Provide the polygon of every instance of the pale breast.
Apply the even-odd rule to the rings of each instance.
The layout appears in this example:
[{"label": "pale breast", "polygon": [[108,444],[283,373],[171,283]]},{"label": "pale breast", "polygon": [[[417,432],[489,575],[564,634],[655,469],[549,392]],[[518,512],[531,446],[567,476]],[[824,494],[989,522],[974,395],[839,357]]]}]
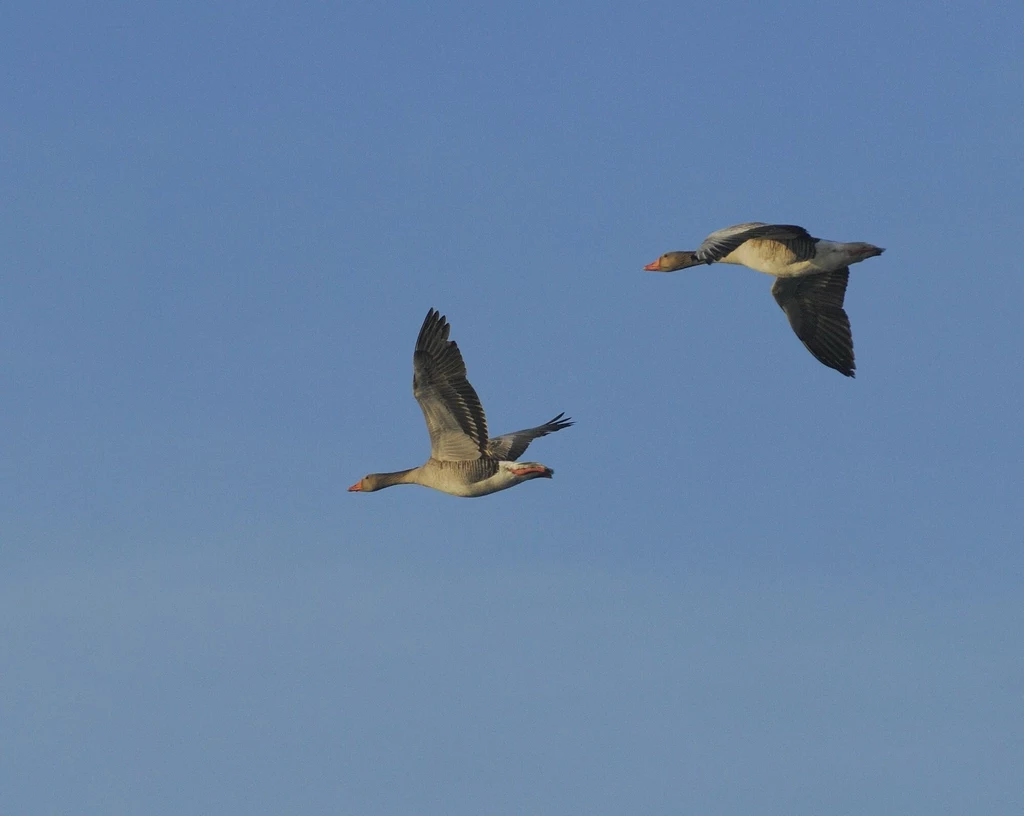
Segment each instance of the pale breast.
[{"label": "pale breast", "polygon": [[750,268],[768,274],[777,275],[784,273],[787,268],[796,261],[797,256],[791,249],[784,244],[773,239],[749,239],[723,259],[724,262],[744,265]]},{"label": "pale breast", "polygon": [[819,271],[815,258],[816,254],[816,241],[808,240],[783,241],[772,239],[751,238],[723,259],[724,262],[744,265],[753,270],[779,277],[801,276]]}]

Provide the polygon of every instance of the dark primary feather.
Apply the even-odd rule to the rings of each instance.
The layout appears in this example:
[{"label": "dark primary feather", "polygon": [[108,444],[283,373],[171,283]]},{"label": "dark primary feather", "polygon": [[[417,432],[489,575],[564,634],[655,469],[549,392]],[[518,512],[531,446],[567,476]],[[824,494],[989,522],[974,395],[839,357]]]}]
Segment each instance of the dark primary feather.
[{"label": "dark primary feather", "polygon": [[772,288],[772,294],[787,316],[793,330],[809,351],[822,363],[849,377],[854,377],[855,364],[851,329],[849,319],[843,307],[849,272],[848,266],[832,272],[799,277],[777,278]]},{"label": "dark primary feather", "polygon": [[499,460],[514,461],[524,454],[530,443],[535,439],[568,427],[575,423],[569,418],[564,418],[564,411],[543,425],[502,435],[489,440],[487,447],[487,455]]},{"label": "dark primary feather", "polygon": [[[456,342],[447,340],[451,329],[445,318],[432,308],[424,321],[417,339],[414,355],[414,394],[423,411],[431,438],[433,453],[447,454],[439,458],[472,459],[484,454],[487,441],[487,427],[485,415],[478,396],[466,377],[466,367]],[[459,431],[472,441],[475,452],[468,450],[470,446],[458,438]]]},{"label": "dark primary feather", "polygon": [[817,241],[804,228],[793,225],[766,224],[759,222],[751,222],[719,230],[708,236],[696,252],[697,260],[706,263],[711,263],[722,259],[751,238],[775,240],[786,245],[796,256],[796,260],[804,260],[814,256],[814,246]]}]

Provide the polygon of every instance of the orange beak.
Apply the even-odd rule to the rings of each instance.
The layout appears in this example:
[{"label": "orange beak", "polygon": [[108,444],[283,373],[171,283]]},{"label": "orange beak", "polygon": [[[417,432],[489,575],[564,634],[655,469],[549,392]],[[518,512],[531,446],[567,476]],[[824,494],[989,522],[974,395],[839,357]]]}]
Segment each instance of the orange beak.
[{"label": "orange beak", "polygon": [[645,266],[643,270],[650,271],[661,271],[660,266],[660,259],[658,259]]},{"label": "orange beak", "polygon": [[362,492],[361,481],[348,488],[346,492]]}]

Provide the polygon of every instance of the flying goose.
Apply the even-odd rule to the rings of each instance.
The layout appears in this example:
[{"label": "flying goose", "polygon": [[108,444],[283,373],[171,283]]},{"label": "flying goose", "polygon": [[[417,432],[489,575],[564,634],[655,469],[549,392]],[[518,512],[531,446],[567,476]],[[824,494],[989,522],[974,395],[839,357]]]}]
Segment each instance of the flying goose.
[{"label": "flying goose", "polygon": [[450,327],[443,315],[431,308],[423,323],[415,345],[413,393],[424,415],[431,442],[431,455],[425,464],[408,470],[386,473],[371,473],[349,488],[349,492],[371,492],[398,484],[418,484],[458,496],[471,497],[487,495],[535,478],[552,478],[553,470],[540,463],[514,461],[525,452],[531,441],[575,424],[561,413],[543,425],[488,439],[486,418],[478,396],[466,377],[466,368],[457,343],[448,340]]},{"label": "flying goose", "polygon": [[849,377],[854,377],[855,365],[850,321],[843,307],[850,265],[881,254],[885,249],[863,242],[844,243],[815,238],[800,226],[751,222],[728,227],[711,233],[696,251],[667,252],[643,269],[650,271],[670,272],[702,264],[723,263],[739,264],[776,277],[771,293],[787,316],[793,330],[813,356],[825,365]]}]

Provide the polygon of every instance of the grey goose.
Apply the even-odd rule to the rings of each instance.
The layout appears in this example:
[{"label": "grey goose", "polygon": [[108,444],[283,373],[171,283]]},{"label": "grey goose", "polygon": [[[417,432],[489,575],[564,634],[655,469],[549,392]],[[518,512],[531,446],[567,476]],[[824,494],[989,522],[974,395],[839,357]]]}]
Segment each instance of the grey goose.
[{"label": "grey goose", "polygon": [[458,345],[449,339],[450,326],[444,316],[431,308],[422,325],[415,345],[413,393],[424,415],[431,442],[431,455],[423,465],[402,471],[370,474],[348,488],[349,492],[371,492],[399,484],[417,484],[462,497],[476,497],[490,494],[535,478],[551,478],[554,471],[541,463],[516,461],[533,440],[575,424],[562,413],[540,426],[490,438],[484,411],[476,392],[466,377],[466,368]]},{"label": "grey goose", "polygon": [[850,265],[881,254],[885,249],[863,242],[845,243],[816,238],[800,226],[751,222],[728,227],[711,233],[696,251],[677,251],[665,253],[643,269],[650,271],[669,272],[703,264],[722,263],[738,264],[776,277],[771,293],[785,313],[794,332],[813,356],[825,365],[849,377],[854,377],[855,365],[852,336],[849,319],[843,307]]}]

